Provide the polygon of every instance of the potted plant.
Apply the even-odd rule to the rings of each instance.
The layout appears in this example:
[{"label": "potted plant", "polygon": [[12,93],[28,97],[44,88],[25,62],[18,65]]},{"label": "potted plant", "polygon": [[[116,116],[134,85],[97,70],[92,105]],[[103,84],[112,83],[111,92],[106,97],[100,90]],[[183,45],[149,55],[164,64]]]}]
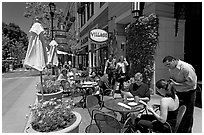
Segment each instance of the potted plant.
[{"label": "potted plant", "polygon": [[60,99],[59,99],[54,98],[47,101],[41,101],[33,105],[30,105],[29,107],[31,111],[31,112],[30,116],[28,120],[28,124],[24,132],[31,133],[39,133],[43,132],[45,133],[49,132],[60,133],[78,133],[79,131],[79,126],[81,122],[81,115],[78,113],[73,111],[73,102],[70,100],[63,101]]},{"label": "potted plant", "polygon": [[45,77],[43,80],[42,85],[39,81],[36,86],[37,91],[36,93],[38,101],[40,101],[42,98],[43,96],[43,100],[48,100],[52,98],[56,98],[60,99],[62,98],[63,90],[62,88],[61,90],[61,85],[60,81],[54,81],[56,80],[51,77]]}]

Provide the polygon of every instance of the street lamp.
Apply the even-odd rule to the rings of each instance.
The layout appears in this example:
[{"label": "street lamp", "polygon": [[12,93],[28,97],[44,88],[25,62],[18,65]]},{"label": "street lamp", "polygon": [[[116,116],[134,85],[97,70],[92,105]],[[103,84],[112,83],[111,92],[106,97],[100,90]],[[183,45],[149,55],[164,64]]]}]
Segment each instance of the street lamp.
[{"label": "street lamp", "polygon": [[133,18],[139,18],[140,14],[140,2],[133,2],[132,7]]},{"label": "street lamp", "polygon": [[51,34],[52,40],[54,38],[53,35],[53,25],[54,13],[56,9],[56,5],[54,3],[50,2],[49,5],[50,9],[51,21]]}]

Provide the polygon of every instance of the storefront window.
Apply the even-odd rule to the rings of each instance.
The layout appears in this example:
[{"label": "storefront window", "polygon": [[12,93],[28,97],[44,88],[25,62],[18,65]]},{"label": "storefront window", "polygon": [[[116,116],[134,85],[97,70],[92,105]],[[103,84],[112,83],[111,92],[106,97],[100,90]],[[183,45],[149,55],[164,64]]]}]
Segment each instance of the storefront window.
[{"label": "storefront window", "polygon": [[81,18],[81,27],[85,24],[86,20],[86,18],[85,9],[82,13]]},{"label": "storefront window", "polygon": [[93,16],[94,14],[94,2],[91,2],[90,6],[91,8],[91,15],[89,16]]}]

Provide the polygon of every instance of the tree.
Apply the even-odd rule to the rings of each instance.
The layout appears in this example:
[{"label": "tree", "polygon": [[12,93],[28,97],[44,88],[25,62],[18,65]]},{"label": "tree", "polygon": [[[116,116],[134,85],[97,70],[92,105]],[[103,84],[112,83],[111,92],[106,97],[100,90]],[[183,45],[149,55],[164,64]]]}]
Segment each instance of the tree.
[{"label": "tree", "polygon": [[27,34],[23,31],[21,30],[19,26],[13,23],[10,23],[8,26],[7,24],[3,22],[2,25],[2,58],[5,59],[9,57],[13,57],[18,59],[17,60],[19,63],[25,56],[26,50],[28,45],[28,41]]},{"label": "tree", "polygon": [[[41,21],[44,28],[44,29],[49,30],[50,30],[51,26],[51,19],[50,19],[51,17],[49,7],[48,5],[44,5],[40,2],[27,2],[26,5],[26,10],[24,14],[24,17],[29,18],[30,18],[34,21],[35,18],[38,17],[40,21]],[[63,13],[61,9],[56,9],[54,13],[54,17],[53,19],[58,22],[57,23],[59,26],[59,24],[64,22],[64,17]],[[45,38],[50,41],[51,41],[51,36],[45,36],[50,38]]]}]

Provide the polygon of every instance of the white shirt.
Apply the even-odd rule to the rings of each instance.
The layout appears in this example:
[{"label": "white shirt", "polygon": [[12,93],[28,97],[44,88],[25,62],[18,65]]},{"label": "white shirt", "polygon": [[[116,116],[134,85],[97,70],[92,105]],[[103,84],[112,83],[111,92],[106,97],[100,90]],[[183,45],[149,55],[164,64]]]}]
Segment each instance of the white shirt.
[{"label": "white shirt", "polygon": [[125,67],[128,66],[128,65],[127,61],[123,61],[125,62],[118,62],[116,65],[116,69],[119,67],[117,66],[122,67],[122,72],[125,73]]},{"label": "white shirt", "polygon": [[195,72],[195,70],[192,65],[189,64],[183,61],[179,60],[177,65],[175,69],[169,69],[170,74],[170,78],[171,78],[178,83],[184,83],[185,81],[185,85],[179,86],[178,85],[174,86],[177,91],[180,92],[187,92],[187,91],[196,89],[197,85],[197,76]]}]

